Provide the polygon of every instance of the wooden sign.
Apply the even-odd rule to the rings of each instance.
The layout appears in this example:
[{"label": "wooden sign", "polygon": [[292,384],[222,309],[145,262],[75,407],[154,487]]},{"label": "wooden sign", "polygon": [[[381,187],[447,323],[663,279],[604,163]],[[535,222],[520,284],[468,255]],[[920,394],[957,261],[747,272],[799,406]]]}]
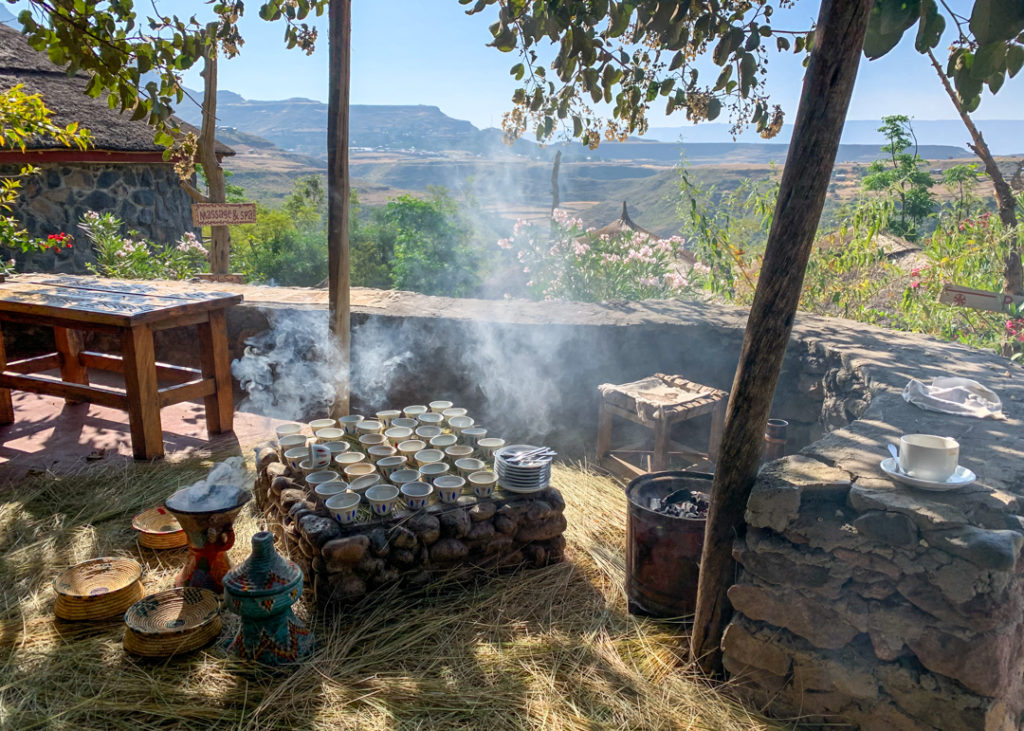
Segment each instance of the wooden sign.
[{"label": "wooden sign", "polygon": [[230,225],[250,223],[256,223],[256,203],[192,203],[192,210],[193,224],[197,226],[216,225]]},{"label": "wooden sign", "polygon": [[964,287],[946,283],[939,297],[939,303],[948,304],[982,310],[1001,312],[1006,312],[1011,304],[1019,308],[1024,302],[1024,297],[1000,293],[996,293]]}]

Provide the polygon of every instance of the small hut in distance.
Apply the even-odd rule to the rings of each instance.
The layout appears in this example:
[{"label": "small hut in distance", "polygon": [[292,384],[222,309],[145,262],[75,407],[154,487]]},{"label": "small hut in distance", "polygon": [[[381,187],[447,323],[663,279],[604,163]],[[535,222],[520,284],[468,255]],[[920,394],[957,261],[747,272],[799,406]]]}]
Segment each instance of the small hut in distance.
[{"label": "small hut in distance", "polygon": [[[616,236],[630,231],[645,234],[655,239],[662,238],[657,235],[643,228],[634,222],[630,216],[628,210],[627,201],[623,201],[620,217],[611,223],[593,232],[597,236],[605,235]],[[685,250],[677,255],[677,260],[682,269],[681,273],[688,272],[698,260],[689,250]]]}]

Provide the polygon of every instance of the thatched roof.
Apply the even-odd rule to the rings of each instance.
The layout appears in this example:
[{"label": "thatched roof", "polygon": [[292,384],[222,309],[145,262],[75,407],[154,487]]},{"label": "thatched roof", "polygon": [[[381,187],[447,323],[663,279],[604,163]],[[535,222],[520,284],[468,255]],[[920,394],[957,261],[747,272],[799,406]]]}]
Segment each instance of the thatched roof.
[{"label": "thatched roof", "polygon": [[[131,121],[130,116],[109,108],[104,94],[95,99],[83,93],[90,76],[80,72],[72,76],[53,63],[43,54],[31,48],[24,37],[15,30],[0,23],[0,90],[7,90],[21,83],[27,92],[41,94],[45,104],[55,112],[54,121],[63,126],[75,121],[91,131],[94,150],[121,152],[162,152],[163,148],[153,142],[154,130],[143,121]],[[48,139],[28,142],[27,148],[32,150],[59,149],[64,147]],[[233,149],[217,142],[217,155],[234,155]],[[199,132],[194,127],[178,120],[181,130]]]},{"label": "thatched roof", "polygon": [[[593,232],[596,236],[605,235],[614,236],[629,231],[645,234],[655,239],[661,238],[641,227],[633,221],[629,215],[626,201],[623,201],[621,214],[619,218],[604,227]],[[688,270],[697,261],[696,257],[687,250],[683,250],[678,255]]]},{"label": "thatched roof", "polygon": [[630,231],[646,234],[654,238],[660,238],[636,224],[630,217],[627,208],[627,202],[623,200],[622,211],[620,218],[593,233],[598,236],[603,235],[613,236]]}]

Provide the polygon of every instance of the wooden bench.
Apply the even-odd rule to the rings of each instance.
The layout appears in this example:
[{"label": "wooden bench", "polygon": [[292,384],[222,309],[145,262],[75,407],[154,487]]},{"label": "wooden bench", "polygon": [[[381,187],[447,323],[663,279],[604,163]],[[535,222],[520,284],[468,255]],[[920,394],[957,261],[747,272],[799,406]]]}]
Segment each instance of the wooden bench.
[{"label": "wooden bench", "polygon": [[[689,381],[679,376],[658,373],[639,381],[620,385],[604,384],[598,387],[602,398],[599,415],[597,446],[597,462],[607,470],[626,479],[667,469],[671,457],[682,457],[690,467],[704,471],[713,471],[718,455],[728,397],[726,392]],[[671,439],[672,425],[706,414],[711,415],[707,452],[679,444]],[[646,442],[612,448],[612,420],[616,417],[644,426],[653,431],[653,450]]]},{"label": "wooden bench", "polygon": [[[204,398],[207,428],[210,435],[233,431],[233,398],[226,330],[226,309],[242,300],[242,296],[153,283],[73,276],[52,276],[10,280],[0,284],[0,320],[53,327],[56,352],[7,363],[0,332],[0,424],[14,423],[11,389],[57,396],[69,403],[88,402],[127,411],[135,459],[152,459],[164,455],[160,408],[181,402]],[[201,369],[156,362],[153,335],[154,331],[195,325]],[[92,331],[112,333],[120,338],[121,356],[84,350],[82,333]],[[90,384],[88,369],[116,372],[124,376],[124,389]],[[60,377],[42,375],[45,371],[59,369]]]}]

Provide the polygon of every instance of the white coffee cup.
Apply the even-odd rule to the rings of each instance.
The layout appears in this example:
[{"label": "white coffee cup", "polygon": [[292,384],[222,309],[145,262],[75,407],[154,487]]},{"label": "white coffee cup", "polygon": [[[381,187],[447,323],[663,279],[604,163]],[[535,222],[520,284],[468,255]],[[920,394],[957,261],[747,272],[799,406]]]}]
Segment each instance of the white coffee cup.
[{"label": "white coffee cup", "polygon": [[326,469],[330,464],[333,456],[329,447],[324,444],[314,444],[310,446],[310,459],[315,468]]},{"label": "white coffee cup", "polygon": [[922,434],[909,434],[901,437],[899,441],[899,453],[898,462],[900,470],[911,477],[934,482],[944,482],[954,474],[958,465],[959,451],[959,443],[950,437]]}]

